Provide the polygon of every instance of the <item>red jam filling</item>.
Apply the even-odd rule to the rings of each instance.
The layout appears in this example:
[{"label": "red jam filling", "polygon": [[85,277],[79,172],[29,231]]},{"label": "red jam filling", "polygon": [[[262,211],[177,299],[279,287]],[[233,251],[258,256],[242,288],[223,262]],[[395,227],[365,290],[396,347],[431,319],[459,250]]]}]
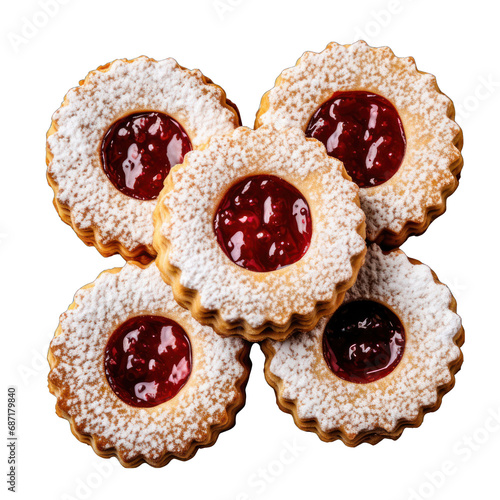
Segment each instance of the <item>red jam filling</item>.
[{"label": "red jam filling", "polygon": [[309,247],[312,233],[312,222],[308,203],[297,189],[282,179],[271,175],[256,175],[242,180],[230,188],[220,203],[214,219],[214,228],[218,243],[229,258],[236,264],[251,271],[262,272],[273,271],[292,264],[301,259]]},{"label": "red jam filling", "polygon": [[127,196],[141,200],[151,200],[157,198],[163,186],[164,180],[173,166],[182,163],[185,154],[193,149],[189,137],[178,122],[165,114],[157,112],[144,112],[129,115],[115,122],[108,130],[101,145],[101,153],[103,168],[109,179],[116,188]]},{"label": "red jam filling", "polygon": [[363,91],[337,92],[316,110],[306,129],[306,136],[317,139],[324,144],[329,155],[342,161],[347,172],[358,186],[363,188],[377,186],[387,181],[395,175],[402,163],[406,147],[406,139],[402,122],[396,109],[388,100],[379,95]]},{"label": "red jam filling", "polygon": [[137,316],[128,320],[115,330],[108,341],[105,352],[104,364],[107,380],[112,389],[121,400],[134,407],[153,407],[173,398],[187,382],[191,372],[192,360],[190,340],[184,331],[176,322],[161,316]]},{"label": "red jam filling", "polygon": [[386,376],[394,370],[401,360],[404,352],[405,344],[405,333],[403,325],[397,316],[388,308],[377,302],[365,300],[361,300],[344,304],[336,311],[326,326],[323,338],[323,351],[325,359],[329,367],[336,376],[347,381],[357,383],[367,383],[376,381]]}]

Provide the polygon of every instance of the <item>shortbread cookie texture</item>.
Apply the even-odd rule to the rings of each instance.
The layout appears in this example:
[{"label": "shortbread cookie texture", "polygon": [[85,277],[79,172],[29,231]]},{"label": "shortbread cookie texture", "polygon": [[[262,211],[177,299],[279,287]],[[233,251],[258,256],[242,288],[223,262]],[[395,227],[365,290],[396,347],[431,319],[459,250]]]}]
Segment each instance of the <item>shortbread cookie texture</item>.
[{"label": "shortbread cookie texture", "polygon": [[323,318],[315,329],[307,333],[298,333],[283,342],[264,341],[262,348],[266,356],[265,375],[268,382],[275,390],[279,408],[293,415],[296,425],[301,429],[315,432],[324,442],[339,439],[351,447],[364,442],[375,444],[384,438],[397,439],[406,427],[416,427],[421,424],[425,413],[438,410],[443,396],[454,386],[455,375],[462,365],[461,346],[464,340],[464,333],[453,296],[428,267],[396,250],[386,253],[373,243],[368,249],[364,266],[360,270],[356,283],[346,294],[344,303],[331,318]]},{"label": "shortbread cookie texture", "polygon": [[158,194],[171,167],[182,162],[185,153],[202,145],[213,135],[227,133],[239,125],[238,112],[228,102],[222,88],[212,83],[198,70],[188,70],[178,65],[174,59],[156,61],[145,56],[130,60],[118,60],[100,67],[80,82],[80,86],[69,91],[61,107],[55,112],[47,136],[47,179],[54,191],[54,204],[62,220],[71,226],[80,238],[89,246],[95,246],[105,257],[119,252],[125,259],[134,259],[145,263],[155,257],[152,241],[153,230],[152,215]]},{"label": "shortbread cookie texture", "polygon": [[354,282],[365,253],[364,215],[358,204],[357,186],[349,180],[340,162],[328,156],[317,141],[305,138],[304,133],[297,129],[275,130],[271,127],[262,127],[255,132],[241,126],[231,134],[214,137],[203,150],[189,153],[182,164],[173,169],[166,182],[154,214],[155,227],[154,242],[158,255],[157,264],[166,282],[172,285],[175,298],[201,323],[211,325],[221,336],[235,335],[254,341],[270,338],[282,340],[296,330],[313,328],[321,316],[332,313],[342,301],[345,292]]},{"label": "shortbread cookie texture", "polygon": [[103,272],[96,281],[78,291],[68,311],[63,314],[49,350],[49,389],[57,398],[56,410],[58,415],[69,420],[73,434],[81,441],[90,444],[98,455],[105,457],[116,456],[125,467],[135,467],[144,462],[156,467],[164,466],[173,458],[184,460],[191,458],[199,448],[214,445],[219,433],[234,426],[236,414],[245,404],[245,388],[251,365],[249,358],[250,345],[241,339],[224,339],[194,320],[189,313],[175,302],[169,286],[164,283],[154,263],[146,267],[129,261],[123,268]]},{"label": "shortbread cookie texture", "polygon": [[423,233],[434,219],[446,210],[446,198],[456,190],[463,161],[460,151],[464,143],[461,129],[454,121],[454,107],[452,101],[440,91],[434,76],[418,70],[412,57],[398,59],[388,47],[373,48],[361,41],[351,45],[330,44],[320,53],[306,52],[298,61],[296,66],[283,71],[276,81],[275,87],[263,96],[256,120],[256,127],[272,124],[277,127],[299,127],[309,137],[313,137],[323,142],[329,154],[343,161],[348,173],[360,187],[360,201],[367,218],[367,239],[387,247],[400,246],[410,235]]}]

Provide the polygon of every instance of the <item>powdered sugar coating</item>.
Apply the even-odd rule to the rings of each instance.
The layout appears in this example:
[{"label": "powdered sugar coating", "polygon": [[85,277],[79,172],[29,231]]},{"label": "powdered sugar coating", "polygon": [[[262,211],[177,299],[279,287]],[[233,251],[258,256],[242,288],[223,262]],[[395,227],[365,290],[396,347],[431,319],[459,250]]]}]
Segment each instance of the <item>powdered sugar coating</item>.
[{"label": "powdered sugar coating", "polygon": [[[80,433],[92,436],[99,442],[105,442],[105,449],[115,448],[124,461],[131,461],[142,455],[153,462],[167,453],[183,456],[194,442],[203,443],[211,434],[211,428],[228,422],[228,407],[241,399],[241,383],[246,371],[239,360],[246,343],[239,339],[224,339],[214,333],[211,328],[202,326],[174,301],[170,287],[164,283],[154,262],[145,269],[129,262],[117,273],[103,272],[90,288],[82,288],[75,296],[76,308],[68,310],[60,318],[60,334],[53,339],[50,348],[52,354],[57,360],[57,366],[50,372],[49,379],[60,391],[58,406],[69,414]],[[190,338],[193,355],[192,371],[188,382],[174,398],[154,408],[131,407],[118,398],[107,383],[103,360],[106,343],[115,328],[131,317],[142,314],[167,316],[180,324]]]},{"label": "powdered sugar coating", "polygon": [[[209,311],[218,311],[225,321],[238,323],[244,321],[253,328],[260,328],[264,323],[286,324],[293,314],[307,314],[314,310],[317,302],[329,302],[336,296],[340,286],[353,277],[352,259],[364,253],[363,225],[364,215],[357,204],[357,186],[343,177],[343,165],[338,161],[329,157],[317,141],[307,139],[299,129],[287,129],[279,132],[270,127],[262,127],[255,132],[241,126],[230,135],[214,137],[205,149],[187,154],[184,164],[173,170],[159,201],[166,209],[160,220],[156,220],[155,245],[159,255],[158,265],[162,273],[169,274],[169,265],[180,270],[180,284],[186,288],[197,291],[202,307]],[[306,199],[310,207],[313,225],[310,247],[302,259],[289,266],[267,273],[257,273],[241,268],[232,262],[218,245],[213,228],[213,218],[221,198],[230,187],[243,178],[262,174],[275,175],[295,186]]]},{"label": "powdered sugar coating", "polygon": [[236,113],[224,105],[224,92],[220,87],[206,83],[200,71],[181,68],[173,58],[157,61],[144,57],[140,57],[131,61],[117,60],[104,69],[91,72],[82,85],[69,91],[62,107],[52,116],[57,131],[48,137],[47,144],[53,158],[48,167],[49,176],[58,184],[57,201],[71,210],[72,223],[80,230],[94,230],[95,238],[104,245],[117,241],[131,252],[141,245],[152,247],[153,224],[152,215],[156,200],[143,201],[126,196],[114,187],[103,171],[100,154],[101,141],[110,126],[120,118],[141,111],[156,111],[165,113],[179,122],[187,133],[194,148],[204,144],[212,135],[229,132],[237,126]]},{"label": "powdered sugar coating", "polygon": [[440,92],[434,76],[418,71],[413,58],[397,58],[389,48],[372,48],[362,41],[349,46],[332,43],[321,53],[306,52],[299,60],[296,66],[283,71],[278,79],[275,87],[266,94],[263,103],[268,99],[269,109],[261,108],[264,112],[258,115],[256,125],[273,124],[277,127],[298,127],[305,130],[316,109],[336,92],[352,90],[363,90],[382,95],[395,106],[402,120],[407,140],[406,154],[399,170],[391,180],[379,186],[360,189],[360,201],[367,218],[367,238],[375,242],[383,229],[398,234],[408,222],[423,223],[429,210],[443,204],[442,194],[453,190],[457,186],[453,170],[461,157],[459,151],[454,145],[460,132],[458,125],[450,119],[452,104],[449,98]]},{"label": "powdered sugar coating", "polygon": [[350,383],[335,376],[328,366],[323,356],[322,344],[323,332],[329,318],[324,318],[312,332],[298,334],[281,343],[269,342],[275,353],[269,366],[270,372],[281,380],[279,397],[295,403],[298,416],[302,420],[315,419],[323,432],[327,433],[339,429],[352,439],[360,433],[381,428],[388,432],[394,432],[401,420],[411,421],[417,418],[422,408],[434,405],[438,397],[438,389],[451,382],[450,365],[460,358],[460,349],[453,341],[461,329],[461,318],[449,308],[453,299],[447,287],[436,283],[430,270],[426,265],[413,265],[402,251],[394,251],[385,255],[377,245],[371,245],[368,249],[364,266],[360,270],[356,284],[346,293],[345,302],[364,299],[378,301],[390,307],[398,316],[405,328],[406,338],[405,352],[399,365],[387,376],[375,382],[364,384]]}]

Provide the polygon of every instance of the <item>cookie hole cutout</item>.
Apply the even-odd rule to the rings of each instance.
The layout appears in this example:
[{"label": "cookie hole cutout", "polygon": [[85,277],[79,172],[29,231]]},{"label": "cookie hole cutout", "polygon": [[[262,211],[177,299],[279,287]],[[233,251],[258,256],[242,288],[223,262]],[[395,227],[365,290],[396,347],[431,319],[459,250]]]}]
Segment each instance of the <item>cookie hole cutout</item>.
[{"label": "cookie hole cutout", "polygon": [[238,266],[254,272],[271,272],[293,264],[301,259],[306,253],[310,245],[312,234],[312,220],[309,206],[305,198],[298,189],[279,177],[271,175],[256,175],[241,180],[231,187],[222,198],[216,211],[213,224],[217,242],[228,258]]},{"label": "cookie hole cutout", "polygon": [[186,132],[177,121],[164,113],[151,111],[131,114],[119,119],[108,129],[101,143],[101,158],[103,170],[114,187],[125,195],[140,200],[152,200],[157,198],[163,186],[164,181],[173,166],[182,163],[186,153],[192,150],[192,144]]},{"label": "cookie hole cutout", "polygon": [[389,100],[375,93],[363,91],[336,92],[331,98],[319,106],[309,121],[305,133],[307,137],[315,138],[324,144],[329,155],[342,161],[347,172],[355,183],[361,188],[375,187],[388,181],[397,173],[404,159],[406,148],[406,137],[401,119],[396,109]]},{"label": "cookie hole cutout", "polygon": [[122,324],[112,333],[105,348],[104,367],[107,380],[114,393],[125,403],[134,407],[149,408],[163,403],[175,397],[187,382],[192,371],[192,354],[191,343],[186,333],[180,325],[171,319],[161,316],[144,315],[130,318]]},{"label": "cookie hole cutout", "polygon": [[393,311],[381,303],[369,300],[359,300],[343,304],[328,321],[323,334],[323,354],[326,362],[331,371],[338,377],[349,382],[364,384],[374,382],[388,376],[398,365],[403,357],[406,341],[406,334],[403,324]]}]

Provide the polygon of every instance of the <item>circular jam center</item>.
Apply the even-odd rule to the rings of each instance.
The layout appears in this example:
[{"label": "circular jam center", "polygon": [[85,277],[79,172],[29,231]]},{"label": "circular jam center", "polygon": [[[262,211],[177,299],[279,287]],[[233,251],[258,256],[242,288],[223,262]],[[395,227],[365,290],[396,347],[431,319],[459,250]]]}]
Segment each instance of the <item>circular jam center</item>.
[{"label": "circular jam center", "polygon": [[159,316],[137,316],[126,321],[110,337],[105,350],[104,367],[108,382],[115,394],[124,402],[135,407],[153,407],[173,398],[187,382],[191,372],[192,361],[190,341],[183,329],[175,322],[167,318]]},{"label": "circular jam center", "polygon": [[279,269],[300,260],[309,247],[312,233],[312,222],[308,203],[297,189],[282,179],[269,175],[257,175],[243,180],[231,187],[220,202],[214,220],[214,228],[218,243],[229,258],[238,265],[249,270],[259,272],[267,272]]},{"label": "circular jam center", "polygon": [[114,186],[125,195],[142,200],[149,200],[157,198],[163,186],[163,182],[172,167],[182,162],[185,154],[192,150],[192,145],[186,133],[178,122],[165,114],[157,112],[144,112],[129,115],[115,122],[108,130],[101,145],[101,153],[103,168],[106,174]]},{"label": "circular jam center", "polygon": [[306,136],[314,138],[322,142],[325,146],[329,155],[342,161],[348,173],[359,187],[377,186],[389,180],[398,170],[402,163],[406,147],[406,139],[402,122],[394,106],[384,97],[364,91],[337,92],[316,110],[306,129]]},{"label": "circular jam center", "polygon": [[334,314],[326,326],[323,338],[323,351],[326,362],[334,374],[345,380],[356,383],[367,383],[376,381],[386,376],[394,370],[402,358],[405,346],[405,333],[403,325],[397,316],[389,309],[380,303],[366,300],[359,300],[342,305]]}]

